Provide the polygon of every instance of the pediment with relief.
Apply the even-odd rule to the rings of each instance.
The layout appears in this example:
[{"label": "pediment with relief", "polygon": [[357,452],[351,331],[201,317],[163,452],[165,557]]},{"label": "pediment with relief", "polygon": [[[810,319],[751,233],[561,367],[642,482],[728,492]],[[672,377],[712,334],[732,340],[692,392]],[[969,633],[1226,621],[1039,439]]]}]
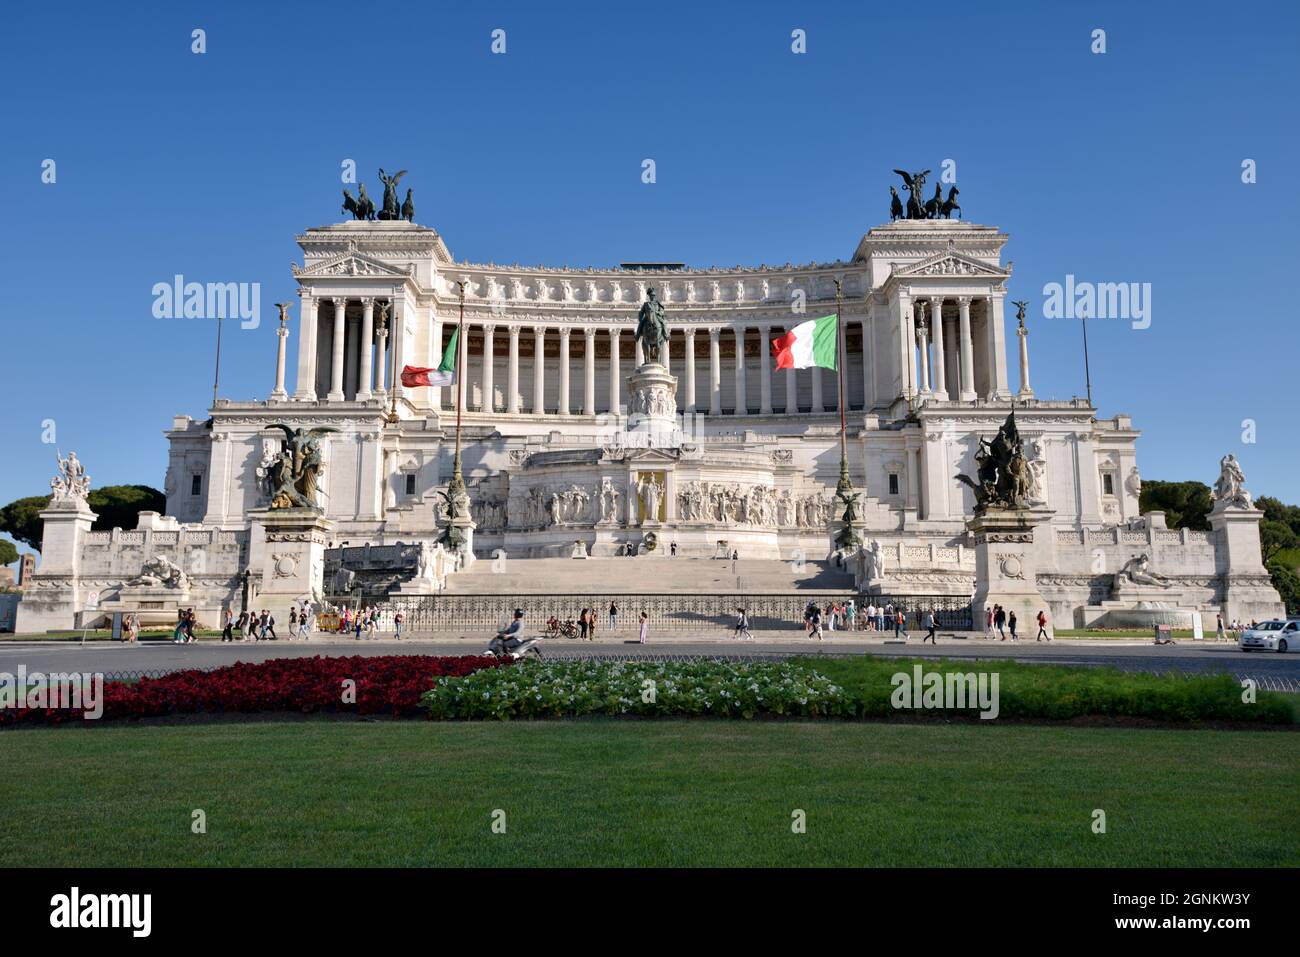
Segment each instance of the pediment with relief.
[{"label": "pediment with relief", "polygon": [[404,270],[351,251],[327,261],[304,267],[293,264],[293,276],[300,278],[339,277],[383,278],[406,278],[412,274],[413,266],[408,264]]},{"label": "pediment with relief", "polygon": [[942,252],[912,264],[894,270],[892,276],[900,278],[933,277],[974,277],[996,279],[1009,279],[1010,271],[975,259],[951,252]]}]

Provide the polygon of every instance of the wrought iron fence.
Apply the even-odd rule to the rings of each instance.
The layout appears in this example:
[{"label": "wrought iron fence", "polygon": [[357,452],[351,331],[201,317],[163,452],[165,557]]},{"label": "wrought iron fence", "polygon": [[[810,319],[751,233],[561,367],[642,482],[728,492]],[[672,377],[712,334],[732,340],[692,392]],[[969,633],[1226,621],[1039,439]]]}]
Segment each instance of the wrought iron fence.
[{"label": "wrought iron fence", "polygon": [[[549,619],[577,620],[584,608],[595,612],[598,634],[613,627],[619,632],[635,633],[641,613],[647,614],[650,630],[654,633],[721,630],[733,627],[738,608],[745,608],[752,631],[785,631],[801,628],[808,603],[815,602],[825,610],[835,599],[827,595],[725,593],[704,595],[684,594],[613,594],[596,591],[588,593],[544,595],[483,595],[395,596],[379,601],[382,619],[388,623],[399,609],[404,615],[406,629],[411,632],[482,632],[496,629],[508,623],[515,608],[523,608],[527,627],[542,630]],[[925,614],[933,609],[939,628],[951,631],[972,630],[970,601],[949,595],[926,596],[880,596],[872,600],[885,609],[904,612],[909,630],[921,627]],[[867,628],[864,603],[855,598],[856,629]],[[618,608],[616,624],[611,623],[609,611],[612,604]]]}]

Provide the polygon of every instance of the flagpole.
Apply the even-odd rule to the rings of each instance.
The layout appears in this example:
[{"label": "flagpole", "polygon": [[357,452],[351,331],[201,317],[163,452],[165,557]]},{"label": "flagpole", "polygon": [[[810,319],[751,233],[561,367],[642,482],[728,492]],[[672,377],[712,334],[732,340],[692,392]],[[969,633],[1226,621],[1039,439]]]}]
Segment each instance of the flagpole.
[{"label": "flagpole", "polygon": [[841,457],[839,481],[837,485],[837,493],[851,492],[852,488],[849,478],[847,464],[846,422],[844,372],[844,337],[841,314],[842,302],[841,280],[837,278],[834,281],[836,293],[837,369],[839,396],[840,434]]},{"label": "flagpole", "polygon": [[213,407],[215,407],[217,402],[218,396],[220,365],[222,338],[222,316],[218,314],[218,325],[214,374],[213,397]]},{"label": "flagpole", "polygon": [[390,371],[388,385],[391,400],[389,413],[386,419],[388,424],[396,424],[399,420],[396,410],[396,402],[398,382],[397,362],[396,307],[395,298],[390,298],[390,313],[388,317],[388,360],[390,364]]},{"label": "flagpole", "polygon": [[462,393],[461,380],[464,371],[460,367],[460,358],[462,350],[468,353],[467,347],[464,342],[464,299],[466,282],[458,279],[459,305],[459,314],[457,330],[456,356],[454,362],[455,369],[453,386],[455,399],[456,419],[455,433],[454,482],[463,487],[463,480],[461,470],[461,417],[462,411],[460,398]]}]

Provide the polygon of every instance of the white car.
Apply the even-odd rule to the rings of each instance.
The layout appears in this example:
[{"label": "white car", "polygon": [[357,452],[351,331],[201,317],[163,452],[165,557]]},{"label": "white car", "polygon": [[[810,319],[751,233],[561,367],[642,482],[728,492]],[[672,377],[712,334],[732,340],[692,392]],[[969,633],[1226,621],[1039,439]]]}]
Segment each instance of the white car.
[{"label": "white car", "polygon": [[1245,629],[1240,633],[1239,648],[1243,651],[1255,649],[1271,650],[1283,653],[1294,647],[1300,648],[1300,618],[1286,620],[1272,620],[1261,622],[1251,628]]}]

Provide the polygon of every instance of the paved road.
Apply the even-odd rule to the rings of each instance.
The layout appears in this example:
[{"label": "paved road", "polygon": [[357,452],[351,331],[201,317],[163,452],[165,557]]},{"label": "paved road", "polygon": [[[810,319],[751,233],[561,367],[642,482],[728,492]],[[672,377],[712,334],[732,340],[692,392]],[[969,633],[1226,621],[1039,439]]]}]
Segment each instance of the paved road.
[{"label": "paved road", "polygon": [[[764,633],[754,641],[720,640],[715,636],[675,636],[643,645],[605,637],[589,643],[572,640],[548,640],[542,648],[547,657],[667,656],[684,657],[724,655],[769,656],[827,653],[964,658],[1068,664],[1107,665],[1129,670],[1158,673],[1174,670],[1205,672],[1219,671],[1259,679],[1263,686],[1300,691],[1300,654],[1243,653],[1232,643],[1186,642],[1161,647],[1142,641],[1060,639],[1050,644],[1021,641],[1015,644],[975,639],[940,639],[938,645],[921,645],[917,637],[904,644],[886,644],[880,639],[863,640],[835,637],[820,643]],[[430,637],[404,641],[382,640],[360,642],[318,638],[307,642],[222,643],[211,639],[181,646],[166,642],[145,642],[133,647],[111,642],[8,642],[0,643],[0,671],[13,673],[21,663],[30,671],[84,671],[119,674],[213,667],[238,661],[253,662],[274,658],[311,655],[470,654],[482,651],[486,641],[464,638]]]}]

